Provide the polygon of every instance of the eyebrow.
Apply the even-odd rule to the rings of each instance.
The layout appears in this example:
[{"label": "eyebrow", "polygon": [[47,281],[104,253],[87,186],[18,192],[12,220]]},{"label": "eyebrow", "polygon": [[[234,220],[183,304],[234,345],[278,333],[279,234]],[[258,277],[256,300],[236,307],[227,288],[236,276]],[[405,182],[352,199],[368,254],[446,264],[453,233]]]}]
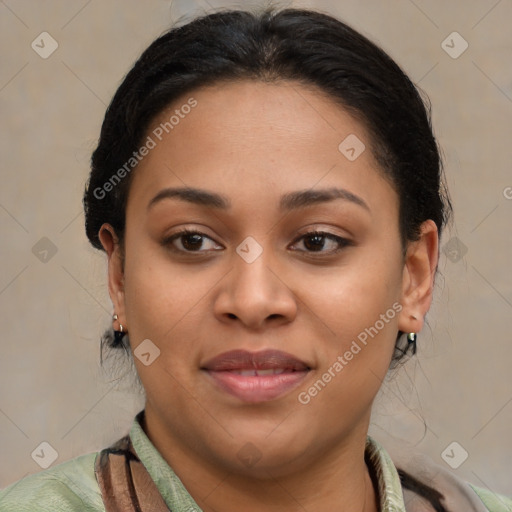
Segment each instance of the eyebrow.
[{"label": "eyebrow", "polygon": [[[281,198],[279,207],[281,211],[289,211],[310,206],[315,204],[332,201],[338,199],[344,200],[360,206],[370,212],[370,209],[366,202],[360,197],[347,190],[340,188],[329,188],[316,190],[308,189],[285,194]],[[148,210],[157,203],[165,199],[176,199],[211,208],[226,210],[231,207],[231,202],[229,198],[220,194],[211,192],[201,189],[189,187],[180,187],[178,188],[167,188],[162,190],[155,196],[151,200],[148,205]]]},{"label": "eyebrow", "polygon": [[362,198],[343,188],[329,188],[325,189],[313,190],[311,189],[289,193],[282,196],[280,203],[280,209],[283,211],[291,211],[291,210],[305,207],[324,202],[329,202],[337,199],[341,199],[352,203],[362,207],[370,213],[370,208]]},{"label": "eyebrow", "polygon": [[171,199],[173,198],[203,206],[220,209],[229,209],[231,206],[231,201],[226,197],[219,194],[196,188],[186,187],[179,188],[167,188],[160,191],[148,204],[148,210],[157,203],[165,199]]}]

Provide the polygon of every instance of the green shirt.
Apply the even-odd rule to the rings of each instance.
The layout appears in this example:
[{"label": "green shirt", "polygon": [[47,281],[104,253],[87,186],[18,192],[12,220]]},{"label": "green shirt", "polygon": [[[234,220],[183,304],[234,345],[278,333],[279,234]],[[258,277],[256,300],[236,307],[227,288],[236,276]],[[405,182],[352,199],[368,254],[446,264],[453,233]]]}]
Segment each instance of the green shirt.
[{"label": "green shirt", "polygon": [[[0,491],[0,512],[105,512],[100,490],[94,474],[94,464],[98,451],[73,459],[33,475],[28,476]],[[130,435],[134,449],[154,481],[166,504],[174,512],[192,512],[201,510],[185,488],[180,480],[166,462],[146,435],[140,424],[142,411],[135,418],[130,430]],[[374,440],[368,436],[366,447],[367,462],[374,468],[378,481],[381,512],[405,512],[404,496],[397,471],[387,452]],[[512,500],[483,489],[464,483],[467,491],[473,495],[478,504],[476,510],[495,512],[512,512]],[[449,512],[468,512],[464,511],[452,510]]]}]

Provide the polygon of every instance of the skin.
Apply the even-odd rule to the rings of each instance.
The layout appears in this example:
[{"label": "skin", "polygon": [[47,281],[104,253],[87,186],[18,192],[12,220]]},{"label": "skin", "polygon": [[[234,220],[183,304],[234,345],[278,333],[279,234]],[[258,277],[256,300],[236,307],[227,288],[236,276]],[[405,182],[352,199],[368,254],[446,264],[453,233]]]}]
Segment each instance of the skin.
[{"label": "skin", "polygon": [[[293,82],[268,83],[245,81],[203,87],[176,101],[153,122],[155,127],[193,96],[198,104],[141,162],[134,173],[127,204],[124,258],[114,230],[106,223],[99,234],[108,257],[110,295],[121,324],[129,331],[132,350],[148,338],[160,349],[160,355],[149,367],[134,359],[147,396],[144,431],[204,511],[378,510],[377,496],[363,458],[372,403],[387,372],[398,332],[420,332],[430,304],[438,255],[438,233],[433,221],[424,221],[419,241],[409,242],[404,256],[398,229],[398,195],[373,158],[371,142],[363,125],[319,91]],[[280,349],[306,362],[311,369],[299,387],[274,400],[249,404],[219,389],[200,368],[208,359],[231,349],[257,350]],[[298,401],[299,392],[308,390],[365,329],[373,325],[396,302],[402,309],[306,406]],[[295,191],[341,187],[362,199],[369,209],[344,199],[324,201],[284,213],[278,209],[281,195]],[[232,207],[222,210],[168,197],[148,208],[148,203],[165,187],[198,187],[228,197]],[[184,252],[190,239],[179,238],[165,246],[161,241],[186,227],[205,233],[200,252]],[[337,147],[350,134],[355,134],[367,147],[355,161],[349,161]],[[254,238],[264,250],[254,262],[248,264],[235,250],[248,235]],[[305,234],[317,230],[349,239],[350,244],[344,247],[325,237],[318,252]],[[246,464],[236,454],[250,442],[261,458],[253,465]]]}]

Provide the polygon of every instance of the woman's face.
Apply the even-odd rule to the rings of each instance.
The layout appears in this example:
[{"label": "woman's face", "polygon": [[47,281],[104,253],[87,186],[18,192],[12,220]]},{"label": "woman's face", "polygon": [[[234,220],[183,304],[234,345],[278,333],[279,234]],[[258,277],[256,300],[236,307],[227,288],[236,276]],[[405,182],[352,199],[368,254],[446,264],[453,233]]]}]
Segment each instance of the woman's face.
[{"label": "woman's face", "polygon": [[134,172],[127,205],[124,270],[105,229],[101,237],[109,253],[111,293],[120,321],[128,330],[137,368],[147,396],[146,423],[160,451],[181,454],[225,468],[254,473],[271,469],[273,476],[312,464],[321,457],[338,454],[367,435],[371,404],[389,367],[398,330],[418,331],[430,300],[432,269],[437,251],[435,228],[431,228],[430,245],[419,241],[404,261],[398,227],[398,196],[376,165],[365,128],[326,96],[291,81],[278,84],[244,81],[201,88],[177,101],[158,117],[148,132],[153,146]]}]

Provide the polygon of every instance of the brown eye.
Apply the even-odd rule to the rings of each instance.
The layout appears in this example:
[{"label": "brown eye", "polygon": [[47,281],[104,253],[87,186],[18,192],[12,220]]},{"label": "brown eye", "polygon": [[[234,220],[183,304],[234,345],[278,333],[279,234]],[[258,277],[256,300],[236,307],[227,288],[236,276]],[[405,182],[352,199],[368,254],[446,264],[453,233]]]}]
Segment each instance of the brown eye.
[{"label": "brown eye", "polygon": [[307,233],[296,240],[295,245],[302,240],[302,246],[305,248],[295,249],[303,252],[308,252],[328,254],[337,253],[345,247],[351,245],[350,241],[342,237],[327,232],[315,231],[313,232]]},{"label": "brown eye", "polygon": [[181,235],[180,240],[181,238],[181,244],[186,250],[190,250],[192,251],[200,249],[203,243],[203,237],[198,234],[194,233],[190,234]]},{"label": "brown eye", "polygon": [[222,249],[222,247],[205,234],[198,231],[187,230],[183,230],[168,237],[162,241],[162,245],[168,247],[177,252],[197,252],[195,253],[206,252]]},{"label": "brown eye", "polygon": [[315,251],[319,251],[323,249],[325,245],[326,241],[326,237],[323,235],[316,234],[312,235],[304,236],[304,245],[307,250]]}]

